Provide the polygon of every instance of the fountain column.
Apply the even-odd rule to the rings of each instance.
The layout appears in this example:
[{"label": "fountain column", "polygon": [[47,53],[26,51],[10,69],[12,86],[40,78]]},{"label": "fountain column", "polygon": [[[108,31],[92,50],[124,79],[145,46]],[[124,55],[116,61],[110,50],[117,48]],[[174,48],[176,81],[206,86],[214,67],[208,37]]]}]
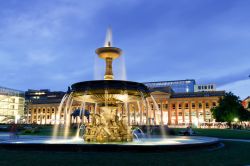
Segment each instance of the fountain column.
[{"label": "fountain column", "polygon": [[112,70],[112,64],[113,60],[119,57],[122,53],[121,49],[116,47],[112,47],[112,34],[111,29],[108,29],[106,37],[106,39],[104,47],[98,48],[96,51],[96,52],[100,58],[105,59],[106,64],[105,73],[104,79],[107,80],[113,80],[114,78]]}]

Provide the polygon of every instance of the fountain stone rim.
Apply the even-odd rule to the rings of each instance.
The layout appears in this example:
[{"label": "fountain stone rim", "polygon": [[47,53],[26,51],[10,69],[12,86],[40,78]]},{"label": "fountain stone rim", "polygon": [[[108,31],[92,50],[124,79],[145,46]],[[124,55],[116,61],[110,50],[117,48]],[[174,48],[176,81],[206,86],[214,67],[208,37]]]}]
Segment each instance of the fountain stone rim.
[{"label": "fountain stone rim", "polygon": [[114,93],[119,93],[122,91],[126,92],[127,91],[134,91],[144,93],[142,94],[146,97],[150,96],[150,91],[147,86],[142,83],[135,82],[131,81],[117,80],[95,80],[91,81],[84,81],[75,83],[71,85],[71,92],[92,92],[96,90],[103,90],[103,91],[107,90],[110,92],[109,90],[113,90],[116,92]]}]

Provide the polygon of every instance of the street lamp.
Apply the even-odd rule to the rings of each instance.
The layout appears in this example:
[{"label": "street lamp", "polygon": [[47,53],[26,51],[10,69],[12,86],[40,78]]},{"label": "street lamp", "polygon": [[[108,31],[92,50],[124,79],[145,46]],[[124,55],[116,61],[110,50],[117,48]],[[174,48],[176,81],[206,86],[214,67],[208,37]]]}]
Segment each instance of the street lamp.
[{"label": "street lamp", "polygon": [[234,120],[233,118],[234,122],[238,122],[238,118],[234,118]]}]

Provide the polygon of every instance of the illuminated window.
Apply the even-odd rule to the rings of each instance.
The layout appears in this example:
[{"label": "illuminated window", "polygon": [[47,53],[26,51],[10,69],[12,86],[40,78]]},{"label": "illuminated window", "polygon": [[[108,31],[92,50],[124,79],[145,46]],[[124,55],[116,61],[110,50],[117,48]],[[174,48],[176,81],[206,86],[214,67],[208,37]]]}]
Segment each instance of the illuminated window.
[{"label": "illuminated window", "polygon": [[182,104],[179,104],[179,109],[182,109]]},{"label": "illuminated window", "polygon": [[185,105],[186,110],[187,109],[188,109],[189,106],[187,102]]},{"label": "illuminated window", "polygon": [[199,108],[202,108],[202,103],[197,104],[199,105]]},{"label": "illuminated window", "polygon": [[195,109],[195,103],[192,103],[192,109]]},{"label": "illuminated window", "polygon": [[209,108],[209,104],[207,102],[206,104],[206,108]]},{"label": "illuminated window", "polygon": [[175,104],[172,104],[172,109],[175,109]]}]

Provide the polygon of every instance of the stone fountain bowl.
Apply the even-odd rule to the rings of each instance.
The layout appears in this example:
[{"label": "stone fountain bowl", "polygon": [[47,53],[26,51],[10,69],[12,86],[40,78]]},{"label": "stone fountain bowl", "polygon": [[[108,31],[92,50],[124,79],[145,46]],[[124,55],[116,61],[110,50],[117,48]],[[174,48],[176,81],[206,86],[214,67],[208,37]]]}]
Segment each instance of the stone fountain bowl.
[{"label": "stone fountain bowl", "polygon": [[71,89],[73,97],[77,100],[93,101],[97,102],[100,101],[113,101],[111,100],[124,102],[127,101],[135,101],[142,98],[142,97],[145,98],[150,96],[150,92],[148,88],[148,87],[141,83],[129,81],[115,80],[95,80],[93,81],[88,81],[80,82],[73,84],[72,83]]},{"label": "stone fountain bowl", "polygon": [[131,152],[154,152],[169,151],[182,150],[180,151],[187,150],[196,150],[207,149],[211,150],[223,147],[223,145],[218,138],[206,137],[194,136],[188,137],[184,136],[180,136],[163,138],[148,138],[142,139],[138,141],[120,143],[92,143],[84,142],[81,138],[75,139],[77,138],[71,138],[67,139],[59,138],[55,140],[51,139],[51,137],[45,136],[20,136],[20,138],[16,140],[7,139],[3,138],[0,141],[0,148],[10,149],[17,150],[24,150],[47,151],[63,151],[86,152],[120,152],[124,151]]}]

